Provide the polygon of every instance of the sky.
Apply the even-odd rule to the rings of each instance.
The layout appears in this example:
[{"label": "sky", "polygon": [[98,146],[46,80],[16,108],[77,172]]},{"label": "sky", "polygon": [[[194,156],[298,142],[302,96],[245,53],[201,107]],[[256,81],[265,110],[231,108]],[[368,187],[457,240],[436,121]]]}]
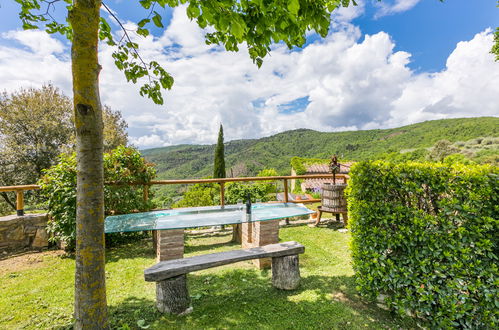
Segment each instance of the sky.
[{"label": "sky", "polygon": [[[385,0],[381,1],[357,0],[358,5],[333,12],[330,33],[324,39],[311,32],[304,47],[291,50],[280,44],[274,46],[260,69],[251,61],[243,45],[238,53],[226,52],[222,47],[204,44],[204,31],[186,17],[184,6],[159,11],[166,29],[154,28],[150,37],[134,37],[140,45],[141,54],[145,59],[158,61],[176,79],[172,90],[163,92],[165,104],[160,106],[139,95],[139,85],[128,83],[121,72],[115,68],[111,55],[114,49],[104,44],[100,45],[99,60],[103,68],[100,77],[101,102],[120,112],[127,122],[130,141],[141,149],[180,144],[216,144],[219,124],[223,123],[225,140],[262,137],[293,129],[306,128],[327,132],[351,130],[389,128],[435,119],[484,116],[499,116],[499,64],[489,52],[492,46],[494,29],[499,25],[499,11],[494,0]],[[23,31],[17,15],[20,6],[13,0],[0,0],[0,91],[13,92],[21,88],[38,87],[50,82],[71,97],[70,44],[60,36],[53,36],[37,30]],[[146,14],[135,0],[107,0],[107,4],[129,29]],[[64,17],[63,10],[55,10],[53,16]],[[118,26],[110,20],[113,29],[119,34]]]}]

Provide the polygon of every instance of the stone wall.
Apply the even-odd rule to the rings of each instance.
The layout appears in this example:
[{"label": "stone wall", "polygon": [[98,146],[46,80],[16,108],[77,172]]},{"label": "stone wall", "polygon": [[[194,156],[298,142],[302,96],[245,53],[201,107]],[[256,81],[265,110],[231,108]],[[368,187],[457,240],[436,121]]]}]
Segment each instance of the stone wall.
[{"label": "stone wall", "polygon": [[44,248],[48,246],[48,236],[45,228],[48,220],[47,214],[26,214],[28,215],[20,216],[13,215],[0,217],[0,251],[9,251],[27,248],[40,249]]}]

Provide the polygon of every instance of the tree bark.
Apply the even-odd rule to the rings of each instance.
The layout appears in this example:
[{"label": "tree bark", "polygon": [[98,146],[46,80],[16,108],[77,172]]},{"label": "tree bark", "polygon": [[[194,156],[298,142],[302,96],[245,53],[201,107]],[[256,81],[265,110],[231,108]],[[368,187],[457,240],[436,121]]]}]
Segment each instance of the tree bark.
[{"label": "tree bark", "polygon": [[73,29],[72,52],[73,97],[76,135],[77,167],[76,267],[75,280],[75,329],[101,329],[108,327],[105,279],[104,220],[103,175],[103,134],[102,111],[99,94],[98,79],[100,68],[98,61],[98,36],[101,0],[75,0],[73,8],[69,13],[69,20]]},{"label": "tree bark", "polygon": [[179,275],[156,283],[157,307],[159,312],[178,315],[191,313],[192,309],[190,306],[190,297],[188,292],[186,275]]},{"label": "tree bark", "polygon": [[279,289],[288,290],[294,290],[299,286],[300,280],[299,263],[299,259],[298,255],[291,255],[293,256],[277,257],[272,258],[272,282],[273,286]]}]

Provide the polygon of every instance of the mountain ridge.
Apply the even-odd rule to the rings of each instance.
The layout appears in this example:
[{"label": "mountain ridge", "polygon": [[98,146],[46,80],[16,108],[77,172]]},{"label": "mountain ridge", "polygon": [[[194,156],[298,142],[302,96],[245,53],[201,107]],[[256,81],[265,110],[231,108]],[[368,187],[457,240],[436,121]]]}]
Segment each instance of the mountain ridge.
[{"label": "mountain ridge", "polygon": [[[340,159],[357,161],[377,158],[384,153],[391,152],[398,152],[405,149],[428,148],[439,140],[446,139],[452,142],[463,141],[475,138],[488,136],[495,137],[499,136],[499,117],[477,117],[471,118],[443,119],[423,122],[395,128],[337,132],[322,132],[309,129],[299,129],[282,132],[274,135],[257,139],[241,139],[225,142],[225,156],[228,176],[239,176],[254,175],[263,168],[274,168],[282,175],[290,174],[290,159],[295,156],[310,158],[328,158],[333,154],[338,154]],[[149,161],[156,164],[159,179],[201,178],[212,175],[213,167],[213,159],[215,144],[209,145],[188,145],[184,144],[171,146],[141,150],[142,155]]]}]

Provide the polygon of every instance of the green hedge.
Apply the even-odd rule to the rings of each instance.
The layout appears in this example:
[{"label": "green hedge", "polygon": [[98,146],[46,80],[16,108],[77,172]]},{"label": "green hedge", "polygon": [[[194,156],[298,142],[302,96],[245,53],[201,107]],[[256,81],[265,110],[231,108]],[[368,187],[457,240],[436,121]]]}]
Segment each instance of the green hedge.
[{"label": "green hedge", "polygon": [[381,298],[393,310],[403,314],[408,313],[427,320],[434,328],[497,328],[499,324],[499,273],[498,269],[499,209],[499,168],[489,166],[455,165],[451,166],[438,163],[413,163],[391,164],[379,161],[359,163],[352,167],[348,192],[353,261],[357,286],[361,294],[373,300]]}]

